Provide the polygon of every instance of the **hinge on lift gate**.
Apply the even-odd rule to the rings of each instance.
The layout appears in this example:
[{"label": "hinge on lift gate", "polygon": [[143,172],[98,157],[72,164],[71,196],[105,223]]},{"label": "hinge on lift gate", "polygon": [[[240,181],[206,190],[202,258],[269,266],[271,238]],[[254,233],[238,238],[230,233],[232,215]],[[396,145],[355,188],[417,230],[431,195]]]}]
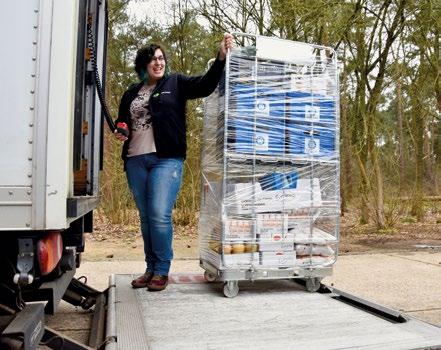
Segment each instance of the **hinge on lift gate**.
[{"label": "hinge on lift gate", "polygon": [[13,281],[20,286],[30,285],[33,281],[34,276],[29,273],[33,268],[34,259],[33,244],[33,240],[30,238],[24,238],[22,239],[18,239],[19,250],[17,260],[17,268],[19,272],[14,275]]}]

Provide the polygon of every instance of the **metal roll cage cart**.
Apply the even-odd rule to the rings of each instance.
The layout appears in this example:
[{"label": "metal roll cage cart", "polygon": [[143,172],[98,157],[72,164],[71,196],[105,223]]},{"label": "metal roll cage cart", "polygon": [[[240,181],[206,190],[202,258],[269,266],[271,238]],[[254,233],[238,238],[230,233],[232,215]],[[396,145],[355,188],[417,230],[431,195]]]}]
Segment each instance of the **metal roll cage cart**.
[{"label": "metal roll cage cart", "polygon": [[[323,278],[330,275],[338,254],[340,201],[339,192],[339,87],[336,55],[332,48],[243,33],[232,33],[241,44],[229,52],[226,59],[225,78],[213,94],[206,99],[204,117],[204,143],[202,147],[202,170],[201,213],[199,229],[200,249],[200,265],[205,271],[206,281],[224,281],[223,294],[227,297],[235,297],[239,291],[239,281],[271,279],[302,279],[309,292],[317,291]],[[231,224],[243,225],[250,233],[244,238],[243,233],[234,234]],[[280,231],[265,228],[272,220],[280,221]],[[287,179],[290,174],[295,174],[295,180],[290,188]],[[256,104],[263,101],[261,109],[268,109],[263,117]],[[259,149],[257,142],[267,143],[265,147]],[[252,248],[244,252],[241,245]],[[270,252],[265,246],[277,247]],[[235,255],[235,244],[241,247]],[[282,185],[276,182],[283,176]]]}]

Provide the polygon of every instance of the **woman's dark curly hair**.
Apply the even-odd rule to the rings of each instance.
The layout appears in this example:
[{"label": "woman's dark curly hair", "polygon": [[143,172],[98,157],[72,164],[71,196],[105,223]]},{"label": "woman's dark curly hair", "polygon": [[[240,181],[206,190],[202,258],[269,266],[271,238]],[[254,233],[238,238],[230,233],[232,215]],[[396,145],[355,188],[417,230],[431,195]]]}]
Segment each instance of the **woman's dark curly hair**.
[{"label": "woman's dark curly hair", "polygon": [[134,63],[135,63],[135,70],[141,80],[144,80],[148,78],[146,75],[146,68],[148,63],[150,63],[157,49],[161,50],[164,57],[165,62],[166,66],[166,73],[167,71],[167,59],[166,54],[162,46],[155,44],[150,44],[138,50],[136,56]]}]

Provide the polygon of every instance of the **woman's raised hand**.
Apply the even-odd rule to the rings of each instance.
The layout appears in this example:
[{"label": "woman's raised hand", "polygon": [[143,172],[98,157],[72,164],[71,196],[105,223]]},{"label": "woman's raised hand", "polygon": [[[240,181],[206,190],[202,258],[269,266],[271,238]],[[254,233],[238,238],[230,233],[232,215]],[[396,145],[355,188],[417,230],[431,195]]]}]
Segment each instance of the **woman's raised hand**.
[{"label": "woman's raised hand", "polygon": [[232,48],[233,46],[233,35],[232,35],[229,33],[225,33],[220,45],[219,58],[220,60],[224,60],[226,57],[228,50]]}]

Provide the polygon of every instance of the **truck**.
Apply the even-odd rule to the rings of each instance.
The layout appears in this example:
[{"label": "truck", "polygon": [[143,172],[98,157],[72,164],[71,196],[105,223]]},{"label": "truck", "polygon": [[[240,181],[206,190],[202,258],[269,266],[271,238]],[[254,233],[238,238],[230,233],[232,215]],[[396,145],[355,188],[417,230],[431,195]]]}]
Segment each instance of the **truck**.
[{"label": "truck", "polygon": [[1,122],[4,128],[0,153],[0,261],[0,349],[17,348],[34,349],[46,333],[43,320],[44,312],[53,314],[62,298],[74,304],[88,308],[94,305],[100,293],[73,278],[81,262],[81,255],[84,250],[84,233],[92,230],[93,209],[99,204],[99,172],[102,166],[103,132],[103,112],[100,102],[101,84],[98,78],[105,79],[107,27],[107,0],[62,1],[50,0],[3,1],[0,13],[2,44],[5,50],[1,58],[0,87]]},{"label": "truck", "polygon": [[[107,0],[19,0],[2,2],[0,14],[0,27],[4,52],[0,59],[0,96],[2,135],[0,156],[0,349],[37,349],[42,344],[53,349],[218,349],[271,348],[320,349],[353,348],[378,349],[441,348],[441,329],[393,310],[321,284],[311,293],[307,292],[307,281],[287,277],[276,281],[241,281],[242,294],[235,298],[220,298],[222,284],[208,283],[201,274],[170,275],[170,286],[162,293],[150,293],[130,288],[130,282],[134,275],[110,275],[108,290],[99,292],[74,277],[81,264],[81,255],[85,248],[85,233],[93,231],[93,212],[99,202],[99,173],[102,164],[104,118],[115,129],[103,104],[107,38]],[[91,336],[88,345],[77,342],[45,325],[44,314],[55,314],[61,299],[85,309],[94,308]]]}]

